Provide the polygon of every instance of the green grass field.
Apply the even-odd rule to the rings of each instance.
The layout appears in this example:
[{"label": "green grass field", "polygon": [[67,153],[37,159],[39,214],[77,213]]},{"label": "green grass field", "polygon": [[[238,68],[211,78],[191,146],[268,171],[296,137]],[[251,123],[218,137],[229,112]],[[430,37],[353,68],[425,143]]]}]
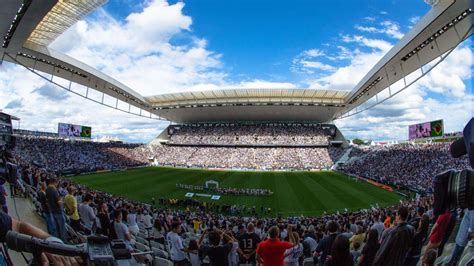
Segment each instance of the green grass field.
[{"label": "green grass field", "polygon": [[[250,206],[256,206],[258,210],[262,206],[271,208],[273,216],[279,214],[286,216],[293,215],[317,215],[327,212],[362,209],[377,204],[381,207],[399,202],[400,197],[395,193],[389,192],[366,183],[354,180],[343,174],[331,171],[311,172],[259,172],[237,171],[220,171],[193,169],[182,169],[159,167],[150,167],[125,171],[96,174],[73,177],[74,181],[85,185],[91,188],[130,198],[141,202],[150,203],[152,197],[159,198],[184,198],[185,193],[190,191],[176,188],[176,183],[202,185],[208,180],[215,180],[219,182],[220,187],[265,188],[274,191],[273,196],[234,196],[222,195],[217,204],[236,204]],[[194,199],[205,201],[212,201],[208,198],[196,197]]]}]

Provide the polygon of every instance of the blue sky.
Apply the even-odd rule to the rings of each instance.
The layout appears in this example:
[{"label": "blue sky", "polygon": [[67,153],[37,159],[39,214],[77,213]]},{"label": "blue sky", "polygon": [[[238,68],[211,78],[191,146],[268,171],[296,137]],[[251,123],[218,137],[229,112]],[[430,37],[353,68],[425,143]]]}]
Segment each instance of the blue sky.
[{"label": "blue sky", "polygon": [[[232,0],[228,1],[208,0],[199,1],[184,1],[183,13],[192,17],[193,22],[190,30],[174,35],[170,42],[177,45],[186,45],[192,37],[204,38],[208,41],[207,48],[222,55],[221,59],[224,70],[230,74],[229,80],[236,82],[244,80],[264,79],[279,82],[292,82],[304,87],[301,82],[306,76],[288,71],[291,65],[295,55],[303,51],[316,48],[324,50],[328,53],[338,53],[336,46],[340,44],[340,35],[357,32],[353,25],[358,25],[367,27],[378,26],[384,21],[392,21],[399,24],[402,32],[408,31],[411,24],[410,19],[416,18],[428,11],[430,7],[422,1],[352,1],[330,0],[317,1],[303,0],[290,1],[250,0]],[[120,1],[110,1],[104,8],[111,14],[119,19],[125,19],[131,12],[140,10],[141,4],[132,5],[133,1],[122,0]],[[383,39],[392,39],[382,33],[373,35]],[[167,1],[172,4],[178,1]],[[355,48],[353,43],[349,48]]]},{"label": "blue sky", "polygon": [[[234,0],[230,1],[206,0],[183,1],[149,0],[110,0],[107,4],[77,23],[52,44],[51,48],[61,51],[106,73],[144,95],[148,95],[193,90],[229,88],[304,88],[350,90],[371,68],[431,7],[420,0],[381,1],[377,0],[342,1],[338,0],[305,1]],[[407,138],[407,125],[437,119],[445,119],[446,131],[459,131],[473,114],[472,65],[471,38],[459,47],[429,75],[396,97],[374,109],[354,117],[336,121],[346,137],[382,140],[402,140]],[[146,142],[156,137],[167,124],[123,114],[87,101],[52,86],[16,66],[5,64],[0,70],[0,108],[22,117],[22,128],[50,131],[57,130],[57,122],[91,125],[95,136],[116,136],[126,141]],[[32,112],[29,106],[38,106],[38,112]]]},{"label": "blue sky", "polygon": [[[401,1],[396,3],[392,1],[336,1],[332,0],[318,1],[272,1],[268,0],[262,1],[243,0],[229,1],[217,1],[205,0],[187,2],[183,12],[191,15],[193,19],[192,31],[198,36],[204,36],[208,41],[208,48],[223,55],[222,60],[227,70],[232,74],[232,78],[239,82],[241,78],[254,79],[269,79],[280,82],[289,82],[300,83],[301,76],[288,71],[295,55],[303,51],[316,48],[324,50],[328,53],[337,52],[333,47],[341,43],[339,34],[349,34],[355,31],[353,25],[370,26],[377,26],[381,21],[392,20],[400,23],[403,31],[408,31],[409,19],[423,14],[429,10],[429,6],[421,1]],[[384,14],[389,10],[394,10],[389,14]],[[381,33],[381,38],[388,38]],[[402,13],[399,7],[404,6]]]}]

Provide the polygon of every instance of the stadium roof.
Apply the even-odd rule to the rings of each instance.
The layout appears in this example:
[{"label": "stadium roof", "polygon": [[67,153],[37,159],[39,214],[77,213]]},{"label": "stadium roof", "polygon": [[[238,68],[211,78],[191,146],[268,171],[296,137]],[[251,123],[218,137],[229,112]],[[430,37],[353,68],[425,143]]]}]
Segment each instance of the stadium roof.
[{"label": "stadium roof", "polygon": [[322,104],[343,105],[345,97],[350,93],[343,91],[315,90],[309,89],[226,89],[222,90],[196,91],[179,93],[166,94],[146,97],[145,98],[154,108],[167,108],[177,106],[212,104],[226,104],[245,103],[250,104],[266,102],[267,103],[297,103]]},{"label": "stadium roof", "polygon": [[[56,38],[84,16],[106,2],[106,0],[90,0],[86,1],[66,0],[44,0],[40,1],[26,0],[2,0],[2,7],[0,11],[0,35],[3,35],[3,43],[0,49],[0,58],[20,65],[49,81],[71,92],[98,103],[126,112],[148,117],[180,122],[240,120],[280,120],[329,122],[334,119],[364,110],[366,104],[379,103],[385,101],[377,95],[388,90],[388,96],[392,97],[418,79],[414,74],[421,71],[421,77],[441,61],[458,45],[472,34],[472,0],[441,0],[378,62],[350,92],[323,90],[295,89],[236,89],[178,93],[145,97],[111,77],[77,60],[48,47]],[[102,96],[98,98],[91,97],[90,90],[98,91]],[[84,91],[75,90],[75,86],[82,86]],[[69,82],[66,86],[58,81],[65,80]],[[111,97],[113,101],[106,100]]]},{"label": "stadium roof", "polygon": [[159,95],[144,98],[154,107],[160,116],[175,122],[221,121],[240,121],[244,120],[253,121],[310,121],[327,122],[332,120],[333,113],[341,108],[349,92],[340,91],[297,89],[227,89],[221,90],[197,91]]}]

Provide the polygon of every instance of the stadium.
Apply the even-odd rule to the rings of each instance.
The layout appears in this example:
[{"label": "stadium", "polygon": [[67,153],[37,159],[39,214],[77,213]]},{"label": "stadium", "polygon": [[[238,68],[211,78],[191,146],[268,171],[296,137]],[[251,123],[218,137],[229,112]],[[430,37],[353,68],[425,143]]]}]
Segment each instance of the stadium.
[{"label": "stadium", "polygon": [[[94,139],[95,127],[69,123],[73,116],[68,110],[60,110],[57,132],[18,126],[24,120],[39,118],[43,107],[32,106],[27,114],[14,112],[12,97],[0,115],[0,191],[1,219],[0,242],[5,243],[0,249],[0,265],[22,265],[49,262],[61,265],[242,265],[436,265],[470,265],[474,259],[470,238],[474,219],[469,207],[471,192],[460,184],[469,184],[474,155],[472,105],[456,108],[472,121],[465,121],[452,132],[445,129],[457,119],[417,120],[404,127],[407,138],[397,141],[363,141],[352,137],[355,133],[343,125],[358,122],[359,115],[392,105],[394,100],[443,70],[444,62],[459,49],[468,46],[472,32],[472,0],[450,0],[426,1],[430,9],[390,46],[354,86],[344,90],[329,87],[309,88],[264,86],[230,88],[225,86],[155,94],[141,93],[139,86],[130,87],[121,82],[122,76],[104,67],[93,67],[69,54],[54,49],[55,41],[69,34],[73,27],[108,4],[106,0],[77,1],[61,0],[33,1],[4,0],[0,14],[0,33],[3,39],[0,55],[2,66],[14,67],[54,88],[50,89],[65,100],[72,94],[86,107],[97,106],[99,112],[80,121],[99,119],[120,114],[162,125],[159,131],[137,133],[155,136],[146,144],[111,138]],[[435,177],[448,170],[450,186],[434,188]],[[442,198],[439,191],[454,191],[455,187],[462,190]],[[455,171],[461,171],[462,180],[454,182]],[[343,36],[347,43],[363,39]],[[133,124],[119,125],[131,133]],[[403,115],[385,113],[387,120]],[[22,106],[30,104],[29,98],[16,103]],[[375,28],[358,27],[367,32],[377,32]],[[420,103],[427,106],[437,99],[430,99]],[[463,198],[453,203],[449,197]],[[38,242],[24,234],[43,240]],[[104,54],[92,54],[100,59]]]}]

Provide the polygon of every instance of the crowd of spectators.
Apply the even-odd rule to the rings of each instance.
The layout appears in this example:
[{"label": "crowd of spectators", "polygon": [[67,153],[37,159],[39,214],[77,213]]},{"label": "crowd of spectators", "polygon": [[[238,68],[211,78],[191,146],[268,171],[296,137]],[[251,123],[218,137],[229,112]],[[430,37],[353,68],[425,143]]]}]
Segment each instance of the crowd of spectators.
[{"label": "crowd of spectators", "polygon": [[[69,179],[62,179],[53,173],[18,160],[21,170],[20,179],[38,191],[37,196],[50,233],[67,242],[71,241],[70,235],[66,234],[66,224],[84,234],[99,233],[106,235],[113,239],[120,239],[125,241],[130,250],[144,251],[143,240],[146,234],[150,245],[161,245],[161,250],[153,250],[155,256],[160,256],[174,261],[177,266],[185,260],[193,261],[194,265],[201,265],[202,261],[213,262],[225,259],[224,265],[234,265],[261,260],[267,265],[274,260],[289,265],[302,265],[303,260],[310,261],[316,265],[384,265],[394,260],[402,261],[409,256],[409,247],[416,244],[415,237],[421,219],[434,219],[432,211],[432,197],[424,197],[406,201],[396,206],[365,209],[357,211],[310,217],[275,218],[249,214],[236,216],[212,212],[212,206],[190,204],[184,208],[176,209],[136,202],[100,191],[96,191],[74,183]],[[283,241],[281,254],[269,247],[280,239]],[[405,233],[405,242],[392,240],[400,235],[400,231]],[[218,247],[221,251],[221,257],[211,251]],[[29,173],[37,177],[30,179],[22,173]],[[428,231],[424,229],[422,237],[427,238]],[[419,258],[421,250],[413,256]],[[226,239],[216,239],[216,234]]]},{"label": "crowd of spectators", "polygon": [[88,172],[100,170],[133,167],[147,165],[153,160],[160,165],[170,165],[180,167],[213,168],[240,169],[257,169],[261,170],[280,169],[329,169],[343,153],[343,148],[309,147],[304,148],[286,147],[217,147],[185,146],[129,144],[111,142],[105,143],[86,141],[76,141],[36,137],[18,137],[16,150],[19,157],[23,160],[28,161],[52,171],[71,172]]},{"label": "crowd of spectators", "polygon": [[460,170],[469,168],[469,163],[467,157],[457,159],[453,159],[449,151],[450,143],[426,143],[422,144],[402,144],[382,146],[374,146],[359,148],[352,148],[358,150],[350,154],[359,157],[339,169],[350,174],[364,177],[376,180],[382,183],[409,188],[422,192],[432,192],[432,181],[434,176],[446,170],[455,169]]},{"label": "crowd of spectators", "polygon": [[[19,139],[15,156],[20,168],[20,179],[36,191],[42,215],[45,219],[49,232],[67,242],[71,240],[67,233],[67,225],[85,234],[102,233],[113,239],[123,239],[131,250],[146,250],[143,245],[144,232],[149,239],[162,245],[162,250],[153,250],[155,256],[162,256],[173,261],[179,266],[186,259],[199,266],[203,260],[213,262],[226,260],[226,266],[258,260],[284,262],[290,265],[301,265],[303,260],[312,261],[317,265],[413,265],[419,261],[430,262],[438,256],[432,249],[441,250],[450,232],[449,226],[457,213],[447,211],[438,217],[433,214],[431,195],[404,201],[398,205],[311,217],[295,217],[279,218],[263,217],[254,209],[249,212],[237,206],[230,212],[223,212],[223,207],[181,200],[171,203],[180,205],[180,209],[169,208],[169,205],[140,203],[99,191],[95,191],[58,176],[55,172],[68,164],[61,155],[68,153],[68,160],[77,157],[83,159],[77,164],[82,165],[88,156],[102,160],[132,160],[134,154],[140,154],[142,162],[151,156],[168,164],[173,159],[186,165],[194,160],[210,167],[209,157],[224,157],[232,150],[240,150],[248,148],[210,148],[212,152],[201,153],[209,148],[167,146],[132,146],[113,144],[83,143],[60,141],[48,141],[55,153],[44,152],[42,140],[25,138]],[[371,147],[354,152],[358,158],[345,166],[343,170],[349,173],[405,186],[409,186],[429,192],[431,187],[431,178],[442,170],[468,168],[467,159],[452,160],[448,152],[449,144],[439,143],[413,145],[409,144]],[[255,164],[265,165],[265,157],[281,158],[275,148],[252,148]],[[329,150],[318,148],[281,148],[287,152],[294,152],[292,160],[297,162],[298,154],[304,154],[314,160],[315,156],[309,152]],[[281,254],[270,248],[279,239],[289,241],[280,243]],[[122,166],[127,164],[120,162],[108,162],[103,166],[94,163],[97,167]],[[84,149],[99,151],[100,156],[88,154]],[[428,223],[436,224],[432,233],[428,232]],[[44,164],[45,168],[38,167],[32,157]],[[117,155],[107,157],[105,151],[114,151]],[[422,255],[422,247],[427,244],[429,249]],[[251,246],[247,246],[249,238],[256,241]],[[175,154],[186,149],[186,156]],[[245,159],[242,154],[238,154],[238,162]]]},{"label": "crowd of spectators", "polygon": [[334,164],[343,153],[343,149],[337,148],[238,148],[220,147],[172,146],[164,145],[152,147],[150,157],[154,157],[159,165],[170,165],[182,167],[213,168],[242,169],[257,169],[261,170],[278,169],[328,169]]},{"label": "crowd of spectators", "polygon": [[198,145],[285,145],[302,145],[327,146],[332,138],[331,130],[329,126],[313,125],[289,125],[279,124],[275,125],[265,124],[259,125],[211,125],[207,126],[203,125],[197,126],[187,125],[173,126],[169,128],[170,138],[170,143],[175,144]]},{"label": "crowd of spectators", "polygon": [[16,137],[16,146],[17,156],[23,160],[31,162],[53,171],[81,171],[85,172],[106,169],[121,168],[138,166],[146,164],[146,160],[140,152],[141,145],[135,144],[113,143],[115,142],[104,143],[88,141],[72,140],[68,140],[56,138],[31,137]]}]

